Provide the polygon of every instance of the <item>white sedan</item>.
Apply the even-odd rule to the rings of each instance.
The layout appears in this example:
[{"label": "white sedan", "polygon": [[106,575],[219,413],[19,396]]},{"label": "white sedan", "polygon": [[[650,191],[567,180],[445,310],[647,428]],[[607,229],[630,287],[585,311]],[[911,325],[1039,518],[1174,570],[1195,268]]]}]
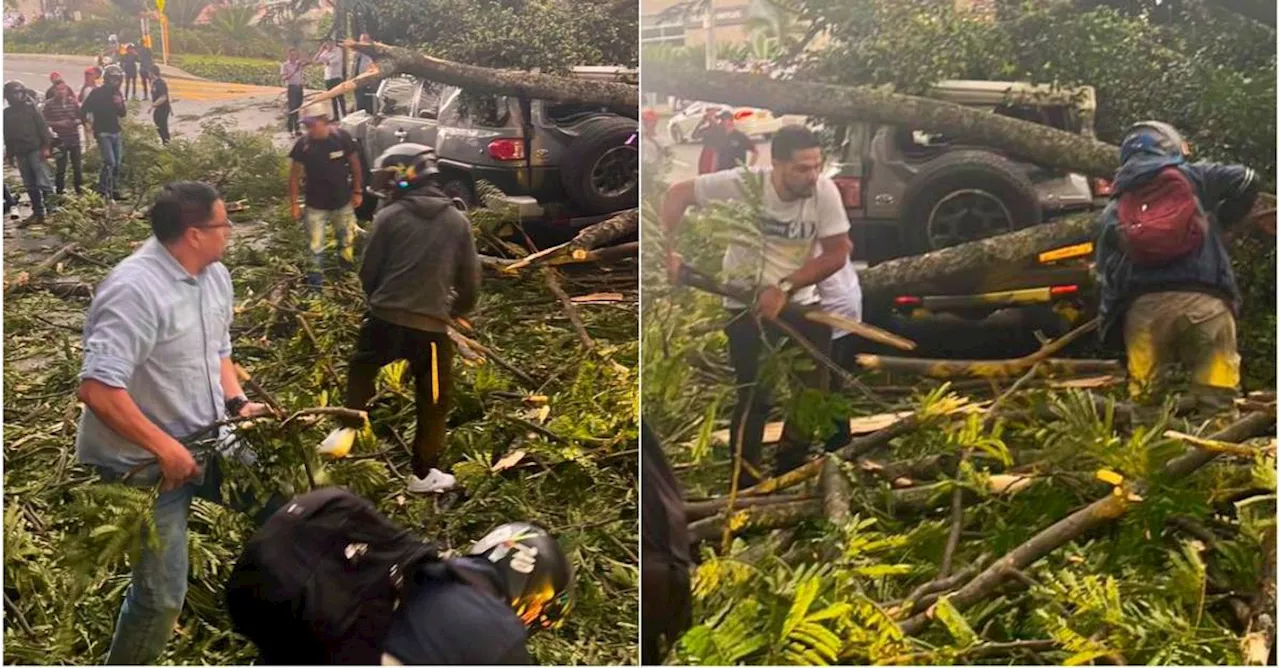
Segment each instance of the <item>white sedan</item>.
[{"label": "white sedan", "polygon": [[706,111],[711,108],[716,114],[725,109],[733,109],[736,128],[748,136],[768,138],[781,127],[788,124],[803,124],[806,117],[794,115],[774,116],[770,110],[746,107],[732,108],[726,105],[700,102],[694,102],[672,116],[667,123],[667,134],[672,143],[700,142],[706,126],[699,127]]}]

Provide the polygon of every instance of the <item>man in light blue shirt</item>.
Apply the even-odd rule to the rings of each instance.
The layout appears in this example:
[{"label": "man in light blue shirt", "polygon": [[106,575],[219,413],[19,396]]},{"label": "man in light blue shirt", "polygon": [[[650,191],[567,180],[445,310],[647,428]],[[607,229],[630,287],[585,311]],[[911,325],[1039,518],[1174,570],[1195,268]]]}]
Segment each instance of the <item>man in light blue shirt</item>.
[{"label": "man in light blue shirt", "polygon": [[163,186],[150,212],[153,236],[111,272],[99,287],[86,319],[79,399],[86,405],[78,430],[77,455],[81,462],[97,467],[105,480],[119,480],[138,465],[153,464],[128,477],[129,484],[162,486],[153,511],[160,547],[144,546],[118,619],[108,661],[112,663],[147,664],[159,659],[184,603],[188,577],[187,520],[194,496],[217,500],[221,477],[216,456],[202,463],[180,440],[230,415],[246,416],[264,412],[263,406],[245,400],[231,357],[230,328],[233,294],[229,272],[220,260],[232,232],[224,204],[214,187],[204,183],[180,182]]}]

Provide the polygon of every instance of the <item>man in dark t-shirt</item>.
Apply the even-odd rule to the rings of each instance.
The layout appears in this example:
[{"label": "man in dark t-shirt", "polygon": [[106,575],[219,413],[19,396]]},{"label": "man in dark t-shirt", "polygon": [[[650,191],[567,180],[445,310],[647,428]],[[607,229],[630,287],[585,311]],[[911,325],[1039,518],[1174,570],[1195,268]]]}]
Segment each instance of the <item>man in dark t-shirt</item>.
[{"label": "man in dark t-shirt", "polygon": [[716,166],[715,171],[721,171],[736,168],[743,165],[750,167],[754,165],[758,155],[754,142],[746,135],[735,127],[732,111],[726,110],[719,113],[720,131],[715,134]]},{"label": "man in dark t-shirt", "polygon": [[289,156],[292,162],[289,180],[289,196],[294,220],[302,219],[302,208],[298,200],[300,182],[305,181],[305,224],[314,265],[308,275],[308,284],[315,289],[322,284],[322,257],[326,242],[325,223],[333,223],[341,258],[348,266],[354,263],[352,243],[355,226],[354,209],[361,205],[363,193],[362,170],[356,144],[349,134],[330,124],[327,109],[316,105],[305,110],[302,122],[308,131],[295,142]]},{"label": "man in dark t-shirt", "polygon": [[158,66],[152,65],[150,73],[152,77],[150,93],[153,102],[150,109],[159,135],[163,144],[169,144],[170,136],[168,122],[172,109],[167,82],[162,78],[161,70]]}]

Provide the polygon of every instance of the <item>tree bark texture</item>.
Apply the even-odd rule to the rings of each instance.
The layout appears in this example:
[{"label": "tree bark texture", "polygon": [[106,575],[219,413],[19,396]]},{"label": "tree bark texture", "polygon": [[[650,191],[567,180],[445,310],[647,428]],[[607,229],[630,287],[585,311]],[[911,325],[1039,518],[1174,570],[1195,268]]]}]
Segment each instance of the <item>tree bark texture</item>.
[{"label": "tree bark texture", "polygon": [[992,265],[1019,264],[1043,251],[1087,238],[1091,240],[1096,237],[1095,214],[1082,213],[1066,217],[1057,222],[1031,227],[1011,233],[965,243],[925,254],[886,261],[859,271],[859,281],[866,299],[887,298],[916,291],[929,291],[932,286],[985,270]]}]

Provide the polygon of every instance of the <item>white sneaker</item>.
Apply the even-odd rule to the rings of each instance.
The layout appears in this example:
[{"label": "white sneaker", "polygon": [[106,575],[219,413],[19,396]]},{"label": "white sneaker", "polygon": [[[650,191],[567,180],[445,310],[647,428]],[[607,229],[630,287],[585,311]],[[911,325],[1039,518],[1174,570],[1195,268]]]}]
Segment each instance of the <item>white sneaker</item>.
[{"label": "white sneaker", "polygon": [[453,489],[456,485],[456,477],[433,467],[425,478],[420,478],[415,475],[411,474],[407,484],[408,491],[414,493],[442,493]]}]

